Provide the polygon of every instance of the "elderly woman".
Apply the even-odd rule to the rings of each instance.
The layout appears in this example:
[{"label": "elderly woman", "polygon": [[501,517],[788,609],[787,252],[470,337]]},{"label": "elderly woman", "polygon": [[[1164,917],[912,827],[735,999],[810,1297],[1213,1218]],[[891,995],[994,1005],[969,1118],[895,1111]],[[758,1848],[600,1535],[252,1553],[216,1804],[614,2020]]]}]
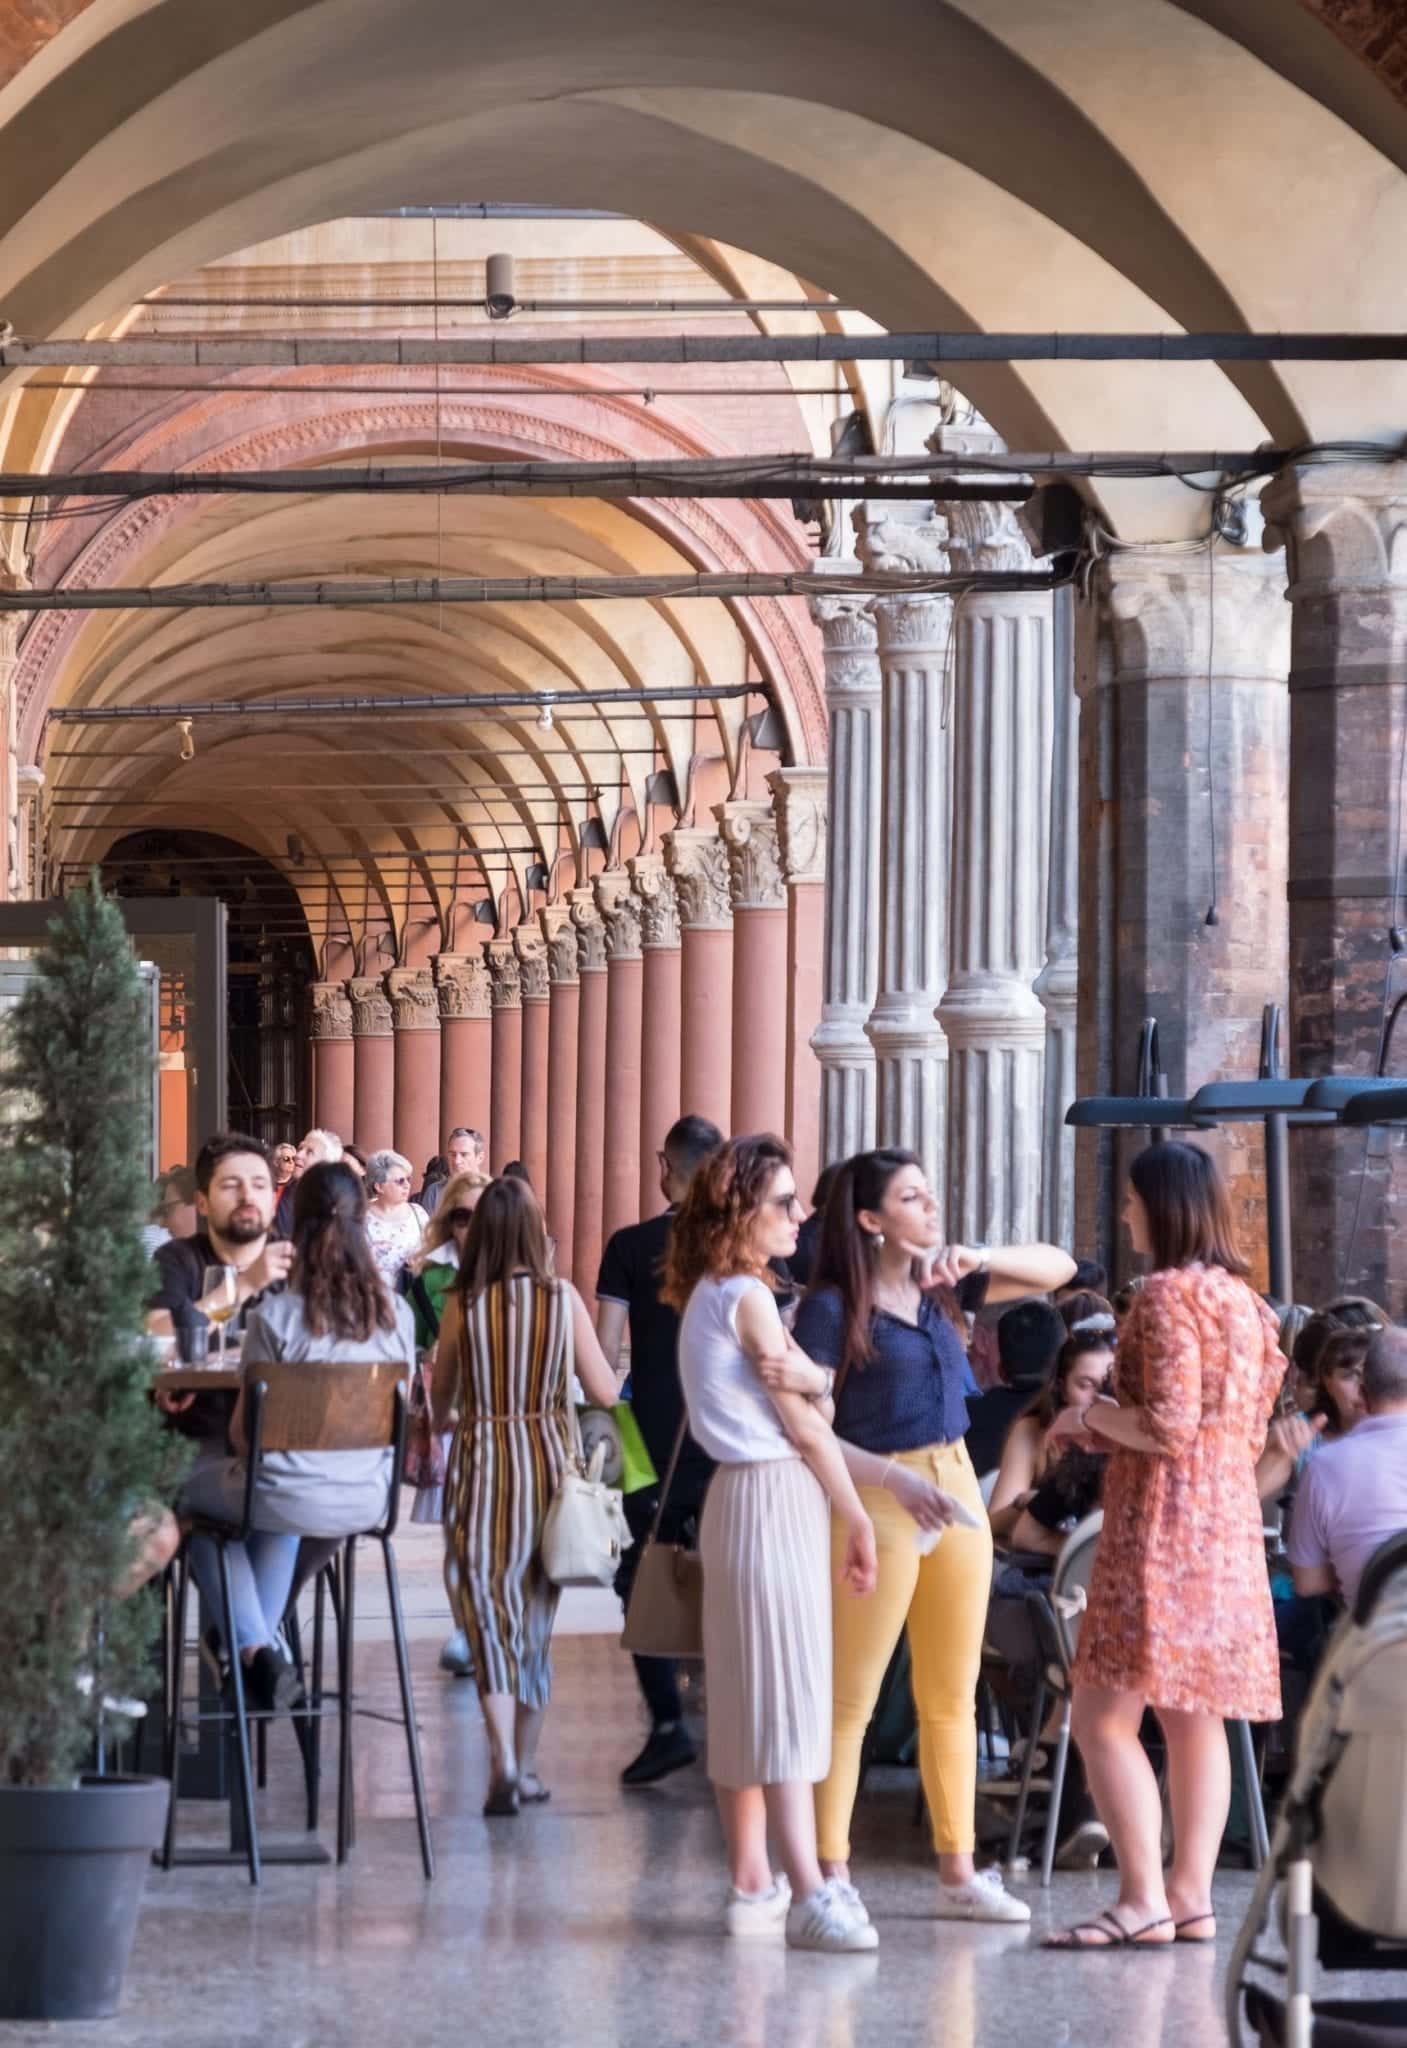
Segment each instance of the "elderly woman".
[{"label": "elderly woman", "polygon": [[366,1181],[367,1203],[366,1232],[376,1267],[386,1285],[395,1290],[403,1266],[420,1251],[429,1219],[422,1207],[410,1200],[413,1170],[410,1161],[392,1149],[374,1151],[368,1162]]}]

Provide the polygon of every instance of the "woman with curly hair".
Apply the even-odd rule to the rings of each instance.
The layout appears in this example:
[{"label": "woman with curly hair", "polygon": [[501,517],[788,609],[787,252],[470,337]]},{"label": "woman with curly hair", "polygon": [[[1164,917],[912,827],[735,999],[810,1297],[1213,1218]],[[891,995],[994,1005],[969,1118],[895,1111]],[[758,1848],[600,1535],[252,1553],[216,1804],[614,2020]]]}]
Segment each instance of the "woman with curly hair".
[{"label": "woman with curly hair", "polygon": [[[878,1937],[856,1895],[824,1879],[817,1859],[813,1789],[830,1765],[831,1604],[828,1520],[832,1506],[841,1525],[840,1572],[852,1597],[872,1591],[875,1574],[874,1532],[821,1406],[798,1395],[767,1390],[760,1373],[764,1362],[785,1358],[790,1344],[778,1311],[768,1261],[791,1255],[802,1214],[788,1149],[766,1135],[731,1139],[699,1167],[675,1219],[665,1263],[663,1299],[682,1313],[678,1354],[690,1432],[718,1466],[706,1499],[699,1539],[704,1573],[703,1649],[710,1680],[708,1762],[727,1842],[732,1886],[724,1920],[730,1934],[761,1933],[785,1920],[789,1945],[833,1952],[874,1949]],[[785,1874],[774,1879],[767,1849],[770,1822]]]}]

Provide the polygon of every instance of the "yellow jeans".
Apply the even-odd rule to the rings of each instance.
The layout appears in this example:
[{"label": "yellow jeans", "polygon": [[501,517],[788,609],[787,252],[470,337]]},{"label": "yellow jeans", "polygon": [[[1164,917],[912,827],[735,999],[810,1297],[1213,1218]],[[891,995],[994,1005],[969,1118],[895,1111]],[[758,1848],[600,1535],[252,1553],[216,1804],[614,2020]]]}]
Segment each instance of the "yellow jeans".
[{"label": "yellow jeans", "polygon": [[[817,1789],[818,1849],[822,1861],[848,1861],[850,1824],[858,1786],[862,1745],[900,1630],[908,1628],[920,1744],[920,1770],[938,1853],[956,1854],[973,1850],[977,1758],[975,1697],[992,1576],[993,1544],[979,1489],[965,1446],[961,1442],[899,1454],[896,1461],[930,1478],[982,1517],[980,1530],[949,1526],[928,1556],[919,1556],[914,1521],[885,1489],[865,1487],[859,1493],[875,1525],[879,1576],[874,1594],[858,1599],[836,1577],[834,1596],[833,1736],[830,1774]],[[831,1539],[837,1568],[844,1554],[846,1528],[834,1517]]]}]

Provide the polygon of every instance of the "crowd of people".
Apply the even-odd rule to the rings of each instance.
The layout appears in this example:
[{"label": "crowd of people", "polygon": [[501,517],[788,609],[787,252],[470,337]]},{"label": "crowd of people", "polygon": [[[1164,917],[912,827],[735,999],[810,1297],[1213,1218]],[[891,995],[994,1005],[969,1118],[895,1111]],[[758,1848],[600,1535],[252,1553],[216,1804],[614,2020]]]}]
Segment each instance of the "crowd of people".
[{"label": "crowd of people", "polygon": [[[626,1607],[649,1540],[696,1551],[702,1564],[707,1759],[728,1854],[725,1926],[735,1936],[782,1928],[791,1945],[836,1952],[878,1945],[850,1861],[864,1741],[900,1638],[909,1645],[919,1767],[937,1861],[935,1915],[1020,1925],[1030,1908],[978,1862],[977,1696],[985,1655],[1005,1669],[1008,1701],[1031,1708],[1039,1662],[1026,1594],[1048,1574],[1069,1533],[1100,1507],[1104,1517],[1073,1678],[1077,1752],[1061,1823],[1077,1861],[1113,1848],[1120,1890],[1109,1910],[1049,1938],[1052,1949],[1094,1951],[1214,1939],[1211,1885],[1232,1794],[1225,1721],[1278,1719],[1282,1660],[1308,1670],[1374,1549],[1407,1524],[1407,1334],[1360,1297],[1277,1314],[1251,1287],[1214,1162],[1198,1147],[1166,1141],[1133,1161],[1123,1220],[1146,1273],[1109,1298],[1105,1269],[1049,1245],[952,1245],[918,1158],[875,1149],[828,1168],[807,1213],[784,1144],[683,1116],[660,1142],[662,1212],[616,1233],[603,1250],[593,1313],[555,1266],[548,1218],[517,1162],[490,1178],[480,1134],[459,1128],[423,1175],[391,1148],[365,1155],[316,1128],[295,1149],[222,1134],[154,1190],[150,1327],[183,1345],[206,1318],[230,1314],[247,1368],[278,1360],[404,1359],[415,1390],[411,1452],[399,1476],[382,1453],[272,1454],[260,1463],[252,1539],[231,1548],[232,1615],[242,1681],[256,1703],[277,1710],[298,1688],[282,1635],[286,1606],[340,1536],[374,1527],[398,1478],[416,1487],[415,1519],[443,1522],[451,1633],[441,1662],[479,1688],[491,1758],[484,1813],[507,1818],[551,1796],[538,1767],[558,1593],[541,1560],[543,1522],[573,1455],[570,1402],[627,1413],[644,1468],[623,1501],[633,1539],[616,1581]],[[192,1513],[236,1513],[244,1495],[244,1394],[160,1397],[200,1450],[181,1503]],[[640,1654],[634,1663],[649,1732],[620,1775],[633,1790],[692,1766],[699,1755],[675,1659]],[[219,1614],[214,1547],[194,1539],[191,1566]],[[1163,1801],[1150,1749],[1164,1761],[1175,1849],[1163,1869]],[[1287,1532],[1267,1560],[1266,1516]]]}]

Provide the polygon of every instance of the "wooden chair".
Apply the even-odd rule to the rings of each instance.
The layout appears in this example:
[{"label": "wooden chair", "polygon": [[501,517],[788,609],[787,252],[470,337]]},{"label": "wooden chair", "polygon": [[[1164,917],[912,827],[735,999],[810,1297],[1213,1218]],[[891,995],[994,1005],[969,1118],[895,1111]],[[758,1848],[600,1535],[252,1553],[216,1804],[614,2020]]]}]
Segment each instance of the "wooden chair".
[{"label": "wooden chair", "polygon": [[[196,1517],[189,1534],[209,1537],[217,1546],[223,1607],[222,1636],[230,1662],[232,1709],[218,1718],[232,1723],[244,1854],[252,1884],[259,1884],[262,1860],[254,1808],[254,1782],[249,1735],[251,1716],[246,1706],[241,1659],[233,1625],[228,1544],[245,1540],[253,1532],[260,1461],[265,1453],[388,1450],[391,1475],[385,1517],[376,1527],[342,1532],[336,1560],[318,1575],[312,1703],[292,1711],[305,1728],[309,1829],[316,1827],[321,1721],[326,1710],[322,1684],[324,1589],[330,1590],[337,1629],[339,1743],[337,1861],[345,1862],[353,1839],[352,1794],[353,1637],[356,1539],[363,1537],[379,1542],[384,1563],[407,1748],[425,1876],[434,1877],[434,1862],[411,1683],[404,1617],[392,1540],[397,1522],[406,1425],[407,1365],[398,1361],[349,1362],[306,1361],[261,1363],[246,1384],[247,1461],[243,1509],[239,1522]],[[188,1538],[178,1562],[167,1676],[166,1762],[173,1789],[161,1864],[168,1870],[176,1860],[175,1832],[187,1597],[190,1577]],[[229,1852],[183,1851],[184,1862],[229,1861]],[[305,1852],[284,1852],[278,1860],[314,1860]]]}]

